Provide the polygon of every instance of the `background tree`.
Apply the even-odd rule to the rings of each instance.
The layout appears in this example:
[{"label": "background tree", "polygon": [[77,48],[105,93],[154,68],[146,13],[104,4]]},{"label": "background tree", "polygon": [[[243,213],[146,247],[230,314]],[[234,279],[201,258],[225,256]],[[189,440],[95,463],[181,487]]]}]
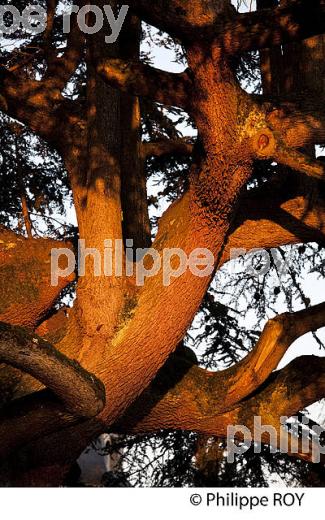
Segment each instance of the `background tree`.
[{"label": "background tree", "polygon": [[[180,0],[153,3],[130,0],[131,12],[117,43],[109,46],[103,42],[109,28],[87,38],[79,30],[75,16],[67,40],[62,33],[62,15],[55,2],[46,2],[49,16],[46,33],[2,51],[0,102],[3,113],[1,183],[6,194],[1,213],[6,229],[1,229],[1,328],[0,341],[3,406],[0,427],[3,482],[30,485],[62,483],[81,451],[105,430],[124,434],[156,432],[169,429],[195,431],[202,435],[199,439],[190,433],[182,451],[190,454],[213,437],[223,440],[228,423],[251,426],[255,414],[279,430],[279,416],[291,416],[324,396],[323,361],[310,356],[295,360],[288,367],[272,374],[294,339],[324,326],[324,304],[311,308],[296,280],[306,257],[321,273],[324,224],[322,182],[324,165],[303,151],[324,143],[323,91],[309,87],[316,76],[306,69],[319,70],[318,45],[311,45],[304,69],[307,86],[297,92],[295,87],[269,88],[267,82],[281,80],[279,51],[324,32],[324,1],[302,1],[266,6],[255,12],[239,14],[229,1],[187,2]],[[257,330],[245,330],[236,324],[231,302],[219,303],[220,294],[209,277],[194,277],[189,271],[165,288],[161,272],[138,289],[128,277],[94,277],[92,262],[87,263],[86,276],[78,279],[73,309],[59,309],[58,299],[75,281],[73,276],[60,280],[58,288],[50,285],[49,255],[52,247],[72,247],[76,236],[103,254],[105,239],[133,239],[138,248],[148,246],[151,240],[146,189],[147,176],[160,173],[169,181],[164,195],[175,201],[160,220],[153,245],[158,251],[178,246],[188,254],[197,247],[209,248],[216,258],[216,272],[229,260],[231,248],[281,248],[295,244],[305,244],[290,266],[292,291],[283,290],[291,313],[269,320],[257,342]],[[140,19],[159,28],[180,44],[179,58],[185,57],[187,68],[179,75],[155,69],[140,54]],[[213,369],[217,362],[226,369],[212,374],[201,368],[181,343],[199,309],[205,323],[206,359]],[[244,273],[223,284],[229,287],[245,287],[249,306],[257,308],[261,319],[271,307],[272,275],[260,287]],[[70,188],[79,228],[54,225],[54,216],[66,209]],[[240,80],[253,80],[257,50],[261,50],[262,93],[248,94]],[[195,141],[181,137],[178,124],[187,120],[185,110],[199,135]],[[306,309],[294,313],[289,301],[298,295]],[[41,232],[34,212],[46,220]],[[283,288],[273,287],[274,303]],[[223,464],[217,453],[212,460]],[[40,232],[52,238],[36,238]],[[164,473],[172,474],[170,463]]]}]

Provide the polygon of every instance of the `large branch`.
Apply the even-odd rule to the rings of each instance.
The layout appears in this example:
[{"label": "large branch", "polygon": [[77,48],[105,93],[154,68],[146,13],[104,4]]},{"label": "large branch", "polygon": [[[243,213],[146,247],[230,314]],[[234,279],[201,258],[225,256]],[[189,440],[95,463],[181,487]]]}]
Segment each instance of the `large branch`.
[{"label": "large branch", "polygon": [[67,411],[80,417],[92,417],[97,415],[103,408],[105,404],[105,389],[101,382],[75,362],[66,357],[47,342],[35,335],[30,335],[26,330],[0,322],[0,361],[27,372],[46,386],[62,401]]},{"label": "large branch", "polygon": [[[254,109],[259,113],[260,123],[255,130],[251,122],[246,125],[245,131],[250,140],[252,149],[256,157],[262,159],[272,159],[281,164],[289,167],[294,170],[305,174],[310,177],[320,180],[325,180],[325,173],[324,164],[300,152],[295,149],[294,143],[290,142],[290,133],[288,136],[288,129],[283,125],[283,121],[277,110],[272,111],[269,114],[266,107],[264,107],[265,112],[259,111],[259,107],[253,103],[253,110],[251,110],[248,120],[254,113]],[[310,125],[307,116],[302,120],[300,120],[300,128],[296,128],[298,139],[305,139],[304,145],[311,144],[317,144],[317,142],[306,142],[308,134],[310,135],[309,128]],[[324,131],[322,124],[318,124],[318,131]]]},{"label": "large branch", "polygon": [[[308,406],[324,397],[325,393],[325,359],[311,356],[304,356],[293,361],[285,368],[271,375],[258,391],[228,412],[221,412],[215,392],[223,392],[221,379],[219,388],[213,388],[207,377],[197,377],[197,367],[191,367],[190,363],[180,359],[164,367],[152,384],[128,411],[126,415],[117,425],[115,430],[122,433],[126,432],[141,433],[158,431],[162,429],[173,429],[190,430],[226,438],[228,426],[242,425],[249,429],[253,437],[261,432],[254,431],[254,417],[260,417],[262,425],[273,426],[278,434],[275,447],[279,448],[279,442],[283,433],[280,417],[291,417]],[[288,436],[288,454],[311,462],[313,453],[292,452],[292,436]],[[261,433],[262,443],[271,444],[268,433]]]},{"label": "large branch", "polygon": [[325,168],[323,163],[312,158],[307,155],[296,150],[288,146],[283,139],[281,134],[273,131],[269,128],[265,127],[254,135],[252,143],[257,158],[266,159],[272,159],[280,164],[288,167],[295,171],[302,173],[310,177],[318,180],[325,181]]},{"label": "large branch", "polygon": [[272,154],[274,160],[283,165],[287,166],[292,169],[299,172],[303,173],[309,177],[313,178],[318,180],[325,181],[325,166],[323,162],[319,161],[313,159],[307,155],[297,151],[291,150],[284,146],[278,146],[274,154]]},{"label": "large branch", "polygon": [[39,324],[64,288],[74,280],[75,274],[65,277],[60,277],[57,287],[51,284],[51,253],[52,249],[66,248],[71,249],[73,245],[46,239],[27,239],[4,228],[0,228],[0,320],[9,323],[33,328]]},{"label": "large branch", "polygon": [[19,120],[30,127],[32,131],[39,133],[42,137],[47,138],[53,130],[54,126],[54,122],[49,110],[50,92],[46,93],[42,83],[28,78],[19,72],[12,73],[2,66],[0,70],[1,88],[0,92],[1,98],[1,109],[9,116]]},{"label": "large branch", "polygon": [[159,70],[139,62],[126,62],[120,59],[106,59],[97,64],[97,72],[112,86],[124,92],[139,96],[146,97],[166,105],[175,105],[186,109],[188,105],[188,97],[191,91],[191,82],[187,73],[172,73]]},{"label": "large branch", "polygon": [[0,90],[0,109],[11,117],[17,119],[27,126],[34,132],[51,143],[55,145],[62,140],[62,127],[60,130],[60,124],[63,118],[66,113],[66,124],[70,123],[67,108],[72,109],[73,103],[62,96],[61,91],[54,79],[51,78],[46,81],[37,81],[28,77],[25,73],[18,70],[14,73],[9,71],[2,66],[0,69],[0,78],[2,82]]},{"label": "large branch", "polygon": [[290,346],[300,337],[309,332],[314,332],[325,326],[325,303],[294,313],[287,313],[279,316],[269,321],[266,325],[257,344],[251,353],[239,363],[232,368],[226,371],[227,379],[225,391],[224,404],[225,408],[239,402],[250,394],[264,383],[267,378],[277,367],[279,363]]},{"label": "large branch", "polygon": [[310,92],[303,98],[297,98],[295,102],[283,101],[263,101],[263,97],[257,96],[249,96],[241,90],[240,96],[245,109],[245,118],[241,118],[237,123],[242,129],[243,139],[248,139],[252,152],[256,158],[262,159],[271,158],[284,165],[318,179],[324,178],[324,172],[323,165],[296,150],[300,148],[305,148],[311,145],[321,145],[325,140],[325,112],[322,102],[315,93]]},{"label": "large branch", "polygon": [[241,254],[256,248],[269,249],[292,244],[314,242],[325,243],[325,202],[321,199],[310,202],[307,194],[289,195],[287,186],[280,187],[272,183],[258,189],[249,191],[242,199],[234,224],[234,228],[229,237],[221,258],[220,265]]},{"label": "large branch", "polygon": [[242,14],[225,24],[218,25],[215,29],[217,44],[222,46],[225,52],[230,54],[243,53],[249,51],[272,47],[296,41],[300,41],[325,32],[325,0],[294,0],[287,4],[274,9],[262,9],[255,12]]},{"label": "large branch", "polygon": [[303,102],[298,104],[292,103],[283,103],[274,108],[270,105],[270,109],[265,103],[266,119],[267,123],[277,132],[282,136],[282,139],[288,147],[298,148],[302,148],[312,144],[321,144],[325,143],[325,113],[322,101],[310,95],[305,97]]},{"label": "large branch", "polygon": [[129,4],[133,11],[141,18],[148,23],[157,27],[175,37],[187,41],[192,41],[199,38],[203,38],[206,30],[214,26],[221,14],[232,15],[234,11],[229,0],[157,0],[153,3],[146,0],[130,0]]},{"label": "large branch", "polygon": [[[245,412],[247,406],[246,418],[249,417],[250,401],[249,396],[259,392],[268,379],[293,341],[309,331],[316,330],[325,325],[325,303],[313,308],[290,315],[284,315],[272,321],[266,326],[256,347],[241,363],[221,372],[208,372],[177,356],[173,355],[144,394],[131,406],[125,419],[121,421],[122,429],[126,427],[126,420],[132,426],[131,416],[138,417],[135,426],[136,431],[145,431],[153,426],[155,421],[163,428],[174,428],[171,422],[177,423],[177,428],[200,431],[212,434],[220,434],[220,424],[246,424],[246,422],[235,423],[229,422],[233,414],[240,408]],[[320,392],[310,397],[311,401],[302,404],[301,409],[295,402],[293,412],[298,411],[312,402],[323,397],[325,388],[325,375],[322,374]],[[310,378],[314,377],[312,370],[305,369]],[[287,406],[289,402],[289,395],[285,400]],[[321,359],[322,367],[325,363],[325,360]],[[277,415],[277,409],[272,411]]]}]

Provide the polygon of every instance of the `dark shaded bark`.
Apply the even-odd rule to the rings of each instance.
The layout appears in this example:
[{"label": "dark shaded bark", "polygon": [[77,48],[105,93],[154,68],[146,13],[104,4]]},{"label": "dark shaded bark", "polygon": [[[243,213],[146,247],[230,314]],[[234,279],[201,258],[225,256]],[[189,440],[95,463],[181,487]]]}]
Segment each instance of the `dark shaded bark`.
[{"label": "dark shaded bark", "polygon": [[[141,138],[142,134],[141,121],[141,111],[139,98],[128,94],[121,94],[121,169],[122,173],[121,182],[121,198],[123,217],[122,223],[124,243],[128,240],[132,240],[134,249],[150,247],[151,241],[151,234],[147,198],[147,185],[144,160],[141,151]],[[140,60],[140,53],[141,21],[135,17],[129,17],[126,22],[120,36],[121,57],[126,60]]]}]

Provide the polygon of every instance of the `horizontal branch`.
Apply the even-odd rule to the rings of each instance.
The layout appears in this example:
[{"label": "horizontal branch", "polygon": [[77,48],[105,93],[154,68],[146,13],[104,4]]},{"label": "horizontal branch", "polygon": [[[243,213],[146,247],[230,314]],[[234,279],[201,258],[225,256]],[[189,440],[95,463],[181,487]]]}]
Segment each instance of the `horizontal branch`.
[{"label": "horizontal branch", "polygon": [[220,24],[215,28],[216,38],[216,42],[223,47],[224,51],[230,54],[234,54],[261,49],[297,41],[301,41],[310,37],[325,33],[325,0],[294,0],[275,9],[262,9],[254,12],[241,14],[225,24]]},{"label": "horizontal branch", "polygon": [[279,133],[288,147],[302,148],[311,144],[321,144],[325,143],[325,111],[321,100],[315,94],[311,93],[306,95],[298,102],[288,102],[264,103],[263,108],[266,115],[266,123],[275,131]]},{"label": "horizontal branch", "polygon": [[35,335],[30,335],[26,330],[0,322],[0,361],[27,372],[51,390],[63,403],[67,410],[74,415],[82,417],[92,417],[97,415],[103,408],[105,404],[105,389],[101,382],[93,375],[55,349],[52,345]]},{"label": "horizontal branch", "polygon": [[220,266],[238,255],[238,250],[249,252],[254,248],[269,249],[286,245],[313,242],[325,243],[325,203],[321,200],[310,202],[307,194],[292,196],[288,198],[287,189],[279,190],[278,186],[268,184],[260,189],[249,191],[241,201],[234,225],[234,229],[229,237],[220,262]]},{"label": "horizontal branch", "polygon": [[257,158],[268,159],[272,159],[280,164],[288,167],[298,172],[303,173],[309,177],[319,180],[325,181],[325,167],[323,163],[312,158],[286,145],[282,138],[281,134],[274,132],[269,128],[266,127],[261,129],[253,136],[252,145]]},{"label": "horizontal branch", "polygon": [[[273,374],[257,394],[247,401],[243,401],[236,413],[253,433],[254,429],[254,417],[260,414],[263,424],[273,426],[277,432],[277,443],[273,446],[278,448],[284,432],[280,418],[297,416],[298,412],[323,398],[325,394],[325,359],[314,356],[302,356],[294,360],[283,369]],[[288,455],[310,462],[319,462],[313,459],[313,455],[317,455],[317,446],[309,444],[309,449],[306,453],[301,450],[301,444],[289,434],[288,439]],[[269,433],[262,432],[262,442],[270,444]],[[324,455],[320,454],[320,462],[324,464]],[[251,419],[247,416],[251,413]]]},{"label": "horizontal branch", "polygon": [[189,2],[186,0],[157,0],[151,3],[145,0],[130,0],[129,4],[133,11],[141,18],[148,23],[155,26],[176,38],[185,41],[191,41],[202,38],[207,29],[213,27],[220,16],[225,14],[229,15],[235,13],[229,0],[196,0]]},{"label": "horizontal branch", "polygon": [[27,239],[0,226],[0,320],[11,324],[34,328],[40,323],[63,289],[73,281],[75,277],[74,273],[66,277],[60,277],[58,285],[54,287],[51,283],[51,253],[52,249],[66,248],[71,250],[72,246],[69,242],[63,242],[47,239]]},{"label": "horizontal branch", "polygon": [[289,149],[285,147],[278,146],[273,156],[274,160],[283,165],[287,166],[296,171],[303,173],[309,177],[325,182],[325,165],[321,162],[313,159],[302,153],[295,150]]},{"label": "horizontal branch", "polygon": [[18,70],[13,73],[2,67],[0,69],[0,80],[2,79],[0,90],[0,94],[1,110],[11,117],[20,121],[41,137],[54,144],[62,138],[62,128],[59,132],[59,122],[62,121],[62,109],[59,118],[58,113],[58,109],[61,103],[66,105],[67,101],[61,95],[61,91],[56,84],[49,79],[48,81],[38,81],[28,78],[23,71]]},{"label": "horizontal branch", "polygon": [[146,142],[142,144],[141,149],[142,156],[145,158],[152,157],[162,157],[168,155],[191,155],[193,152],[193,143],[189,142],[188,139],[180,139],[176,140],[166,139],[162,140],[150,142]]},{"label": "horizontal branch", "polygon": [[134,95],[146,97],[162,104],[178,106],[184,108],[188,107],[188,97],[190,93],[191,85],[191,81],[186,73],[171,73],[156,69],[140,62],[128,62],[118,59],[105,59],[97,65],[97,71],[111,86],[120,90]]}]

